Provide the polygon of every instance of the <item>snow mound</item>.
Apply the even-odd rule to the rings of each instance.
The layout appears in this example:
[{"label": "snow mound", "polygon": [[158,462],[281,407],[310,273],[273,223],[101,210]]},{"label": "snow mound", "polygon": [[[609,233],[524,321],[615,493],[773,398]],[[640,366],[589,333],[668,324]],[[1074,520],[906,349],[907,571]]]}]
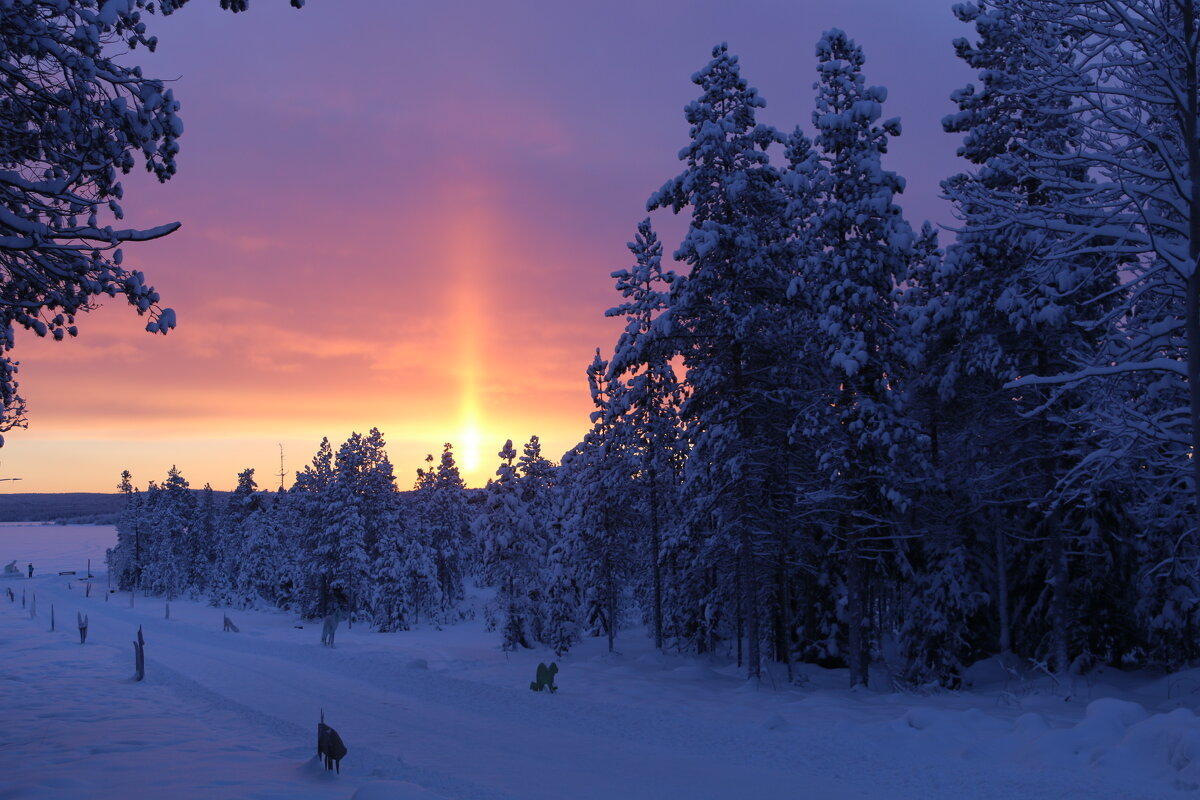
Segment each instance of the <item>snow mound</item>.
[{"label": "snow mound", "polygon": [[1200,719],[1191,709],[1179,708],[1167,713],[1150,715],[1138,704],[1109,699],[1096,701],[1089,705],[1087,716],[1081,723],[1062,737],[1063,741],[1074,746],[1077,758],[1123,770],[1143,770],[1168,783],[1178,790],[1193,791],[1200,789]]}]

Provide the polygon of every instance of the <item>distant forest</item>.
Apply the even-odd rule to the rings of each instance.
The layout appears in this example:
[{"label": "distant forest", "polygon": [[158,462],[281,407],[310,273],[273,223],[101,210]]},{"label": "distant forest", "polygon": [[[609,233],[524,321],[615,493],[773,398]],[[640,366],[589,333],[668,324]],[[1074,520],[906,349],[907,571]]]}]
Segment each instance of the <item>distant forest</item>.
[{"label": "distant forest", "polygon": [[[0,522],[19,522],[24,521],[84,524],[116,524],[120,511],[125,507],[125,495],[118,493],[18,493],[0,495]],[[229,493],[217,492],[223,499]]]}]

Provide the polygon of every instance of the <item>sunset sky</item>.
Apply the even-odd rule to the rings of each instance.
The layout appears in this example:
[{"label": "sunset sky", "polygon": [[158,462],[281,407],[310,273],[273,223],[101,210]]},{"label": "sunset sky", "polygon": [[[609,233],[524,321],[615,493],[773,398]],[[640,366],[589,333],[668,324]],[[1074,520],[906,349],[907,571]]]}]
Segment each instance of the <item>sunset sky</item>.
[{"label": "sunset sky", "polygon": [[[6,492],[113,491],[123,468],[143,487],[176,464],[195,487],[233,488],[238,470],[254,466],[261,487],[277,487],[281,442],[288,484],[327,435],[335,447],[353,431],[383,430],[401,488],[409,488],[425,454],[453,441],[469,485],[483,485],[506,437],[519,445],[536,432],[553,460],[583,435],[590,407],[584,370],[597,346],[610,353],[620,325],[602,315],[617,299],[609,273],[631,262],[626,248],[651,192],[681,169],[676,156],[688,137],[682,109],[697,93],[689,79],[722,40],[740,57],[744,75],[768,101],[759,119],[782,128],[810,127],[817,38],[826,27],[842,27],[866,49],[868,81],[890,88],[885,113],[905,123],[887,164],[910,184],[901,201],[911,222],[952,222],[937,182],[961,167],[954,157],[957,138],[940,132],[950,92],[971,79],[953,55],[952,40],[971,32],[951,16],[949,0],[789,0],[785,2],[421,3],[396,0],[312,0],[299,12],[280,0],[253,0],[247,14],[221,13],[215,0],[195,0],[174,17],[150,19],[160,50],[131,55],[151,75],[171,79],[185,122],[179,176],[162,186],[139,175],[126,181],[126,219],[141,228],[178,220],[183,228],[162,241],[126,248],[126,265],[143,270],[178,316],[179,327],[166,337],[148,335],[132,310],[116,300],[81,320],[79,338],[58,344],[18,333],[21,389],[29,404],[30,429],[10,432],[0,453],[0,476],[23,478],[0,486]],[[671,251],[682,227],[656,217]]]}]

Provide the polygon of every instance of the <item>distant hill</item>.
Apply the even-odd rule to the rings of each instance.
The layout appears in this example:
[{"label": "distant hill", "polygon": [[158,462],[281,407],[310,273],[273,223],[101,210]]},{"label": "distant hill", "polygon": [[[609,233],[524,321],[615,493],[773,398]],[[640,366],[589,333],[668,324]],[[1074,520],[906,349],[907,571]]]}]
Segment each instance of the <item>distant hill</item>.
[{"label": "distant hill", "polygon": [[17,493],[13,494],[0,494],[0,522],[33,521],[51,521],[106,524],[115,524],[117,514],[124,508],[125,496],[119,493]]}]

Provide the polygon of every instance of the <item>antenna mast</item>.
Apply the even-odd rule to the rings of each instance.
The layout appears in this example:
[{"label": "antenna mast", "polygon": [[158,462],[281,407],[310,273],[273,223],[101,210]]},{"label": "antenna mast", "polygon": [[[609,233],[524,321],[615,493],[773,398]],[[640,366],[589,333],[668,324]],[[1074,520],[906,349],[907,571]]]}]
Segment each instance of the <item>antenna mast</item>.
[{"label": "antenna mast", "polygon": [[284,491],[284,483],[286,474],[284,466],[284,449],[282,443],[279,443],[280,455],[280,471],[278,475],[280,479],[280,490]]}]

